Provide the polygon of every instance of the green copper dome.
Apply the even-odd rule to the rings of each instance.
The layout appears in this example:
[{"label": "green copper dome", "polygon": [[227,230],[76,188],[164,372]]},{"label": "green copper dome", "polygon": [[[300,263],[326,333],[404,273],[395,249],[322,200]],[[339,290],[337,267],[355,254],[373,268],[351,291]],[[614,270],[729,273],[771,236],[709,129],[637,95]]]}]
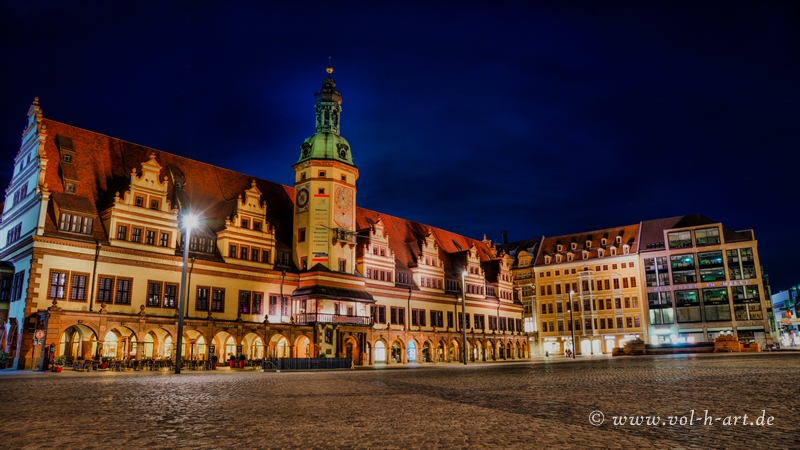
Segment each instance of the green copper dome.
[{"label": "green copper dome", "polygon": [[328,130],[324,130],[318,132],[305,140],[301,146],[301,154],[297,163],[312,159],[322,159],[337,160],[349,165],[354,165],[349,144],[345,138]]},{"label": "green copper dome", "polygon": [[336,84],[330,75],[334,70],[330,66],[326,69],[328,76],[323,81],[321,90],[315,93],[316,131],[314,135],[306,139],[301,146],[301,153],[297,163],[314,159],[337,160],[349,165],[354,165],[349,144],[340,134],[340,120],[342,96],[335,88]]}]

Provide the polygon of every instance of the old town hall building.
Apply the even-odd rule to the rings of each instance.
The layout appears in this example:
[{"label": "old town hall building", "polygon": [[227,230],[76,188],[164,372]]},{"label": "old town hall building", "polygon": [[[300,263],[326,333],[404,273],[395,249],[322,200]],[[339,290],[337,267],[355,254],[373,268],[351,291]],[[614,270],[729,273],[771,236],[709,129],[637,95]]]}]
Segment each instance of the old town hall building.
[{"label": "old town hall building", "polygon": [[[40,363],[41,349],[51,346],[69,359],[174,359],[183,248],[189,246],[182,355],[189,359],[208,359],[212,352],[222,360],[239,351],[251,359],[266,357],[350,357],[355,365],[458,361],[464,345],[460,323],[466,318],[468,356],[471,361],[528,358],[528,337],[523,332],[523,307],[513,296],[512,259],[486,240],[477,240],[357,206],[357,153],[340,134],[342,98],[329,70],[316,97],[316,130],[301,144],[293,186],[285,186],[44,118],[37,98],[31,106],[3,209],[0,230],[0,324],[0,345],[12,355],[8,368],[34,368]],[[199,223],[185,243],[183,217],[198,214]],[[44,330],[43,346],[34,346],[35,330]],[[462,280],[465,293],[466,317],[461,316]]]}]

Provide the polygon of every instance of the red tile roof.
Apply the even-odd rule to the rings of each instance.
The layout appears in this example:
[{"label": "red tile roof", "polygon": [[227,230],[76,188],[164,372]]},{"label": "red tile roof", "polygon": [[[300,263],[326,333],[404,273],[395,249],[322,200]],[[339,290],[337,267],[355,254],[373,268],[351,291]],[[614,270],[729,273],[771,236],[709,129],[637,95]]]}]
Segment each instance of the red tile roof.
[{"label": "red tile roof", "polygon": [[[197,212],[212,231],[223,229],[225,220],[232,212],[238,197],[255,181],[267,206],[267,220],[275,229],[279,247],[290,249],[292,241],[294,188],[162,151],[139,145],[44,118],[48,134],[45,150],[49,160],[58,162],[57,135],[70,138],[75,153],[73,164],[79,182],[74,195],[65,194],[58,163],[48,165],[45,180],[56,201],[62,204],[80,202],[82,209],[94,209],[86,212],[99,216],[99,212],[110,206],[116,193],[122,194],[128,189],[133,168],[141,173],[141,164],[154,154],[157,162],[163,167],[160,176],[170,178],[168,197],[173,203],[173,208],[180,206]],[[389,236],[389,245],[395,253],[397,267],[414,267],[420,252],[419,244],[431,231],[439,247],[439,253],[445,264],[445,272],[459,273],[466,251],[474,245],[482,261],[493,259],[486,244],[448,231],[359,207],[356,214],[358,230],[368,229],[380,217]],[[46,219],[46,234],[59,235],[55,214],[51,212]],[[186,181],[182,190],[176,189],[172,177]],[[101,225],[96,219],[96,227]],[[88,201],[77,200],[82,197]]]}]

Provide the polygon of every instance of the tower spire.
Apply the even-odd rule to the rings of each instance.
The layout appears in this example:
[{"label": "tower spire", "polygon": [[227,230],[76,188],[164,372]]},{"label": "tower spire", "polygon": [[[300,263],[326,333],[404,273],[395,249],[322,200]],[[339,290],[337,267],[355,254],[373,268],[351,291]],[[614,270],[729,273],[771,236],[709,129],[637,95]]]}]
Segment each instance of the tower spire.
[{"label": "tower spire", "polygon": [[311,159],[337,160],[349,165],[354,165],[347,141],[340,134],[340,121],[342,98],[341,93],[336,90],[336,82],[331,76],[334,70],[330,62],[326,68],[327,77],[323,79],[321,89],[314,94],[315,102],[315,134],[305,140],[301,146],[301,155],[297,163]]}]

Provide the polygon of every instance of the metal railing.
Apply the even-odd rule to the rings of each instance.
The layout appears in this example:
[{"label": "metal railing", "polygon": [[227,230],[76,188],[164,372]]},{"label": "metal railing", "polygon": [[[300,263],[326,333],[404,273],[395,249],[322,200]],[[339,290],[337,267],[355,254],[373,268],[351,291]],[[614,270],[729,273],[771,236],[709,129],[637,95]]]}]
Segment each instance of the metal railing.
[{"label": "metal railing", "polygon": [[306,313],[293,315],[295,324],[323,323],[342,324],[361,325],[372,326],[372,318],[367,316],[351,316],[334,314],[316,313]]},{"label": "metal railing", "polygon": [[273,368],[277,370],[310,370],[333,369],[348,369],[352,368],[352,358],[265,358],[262,363],[262,369],[266,370]]}]

